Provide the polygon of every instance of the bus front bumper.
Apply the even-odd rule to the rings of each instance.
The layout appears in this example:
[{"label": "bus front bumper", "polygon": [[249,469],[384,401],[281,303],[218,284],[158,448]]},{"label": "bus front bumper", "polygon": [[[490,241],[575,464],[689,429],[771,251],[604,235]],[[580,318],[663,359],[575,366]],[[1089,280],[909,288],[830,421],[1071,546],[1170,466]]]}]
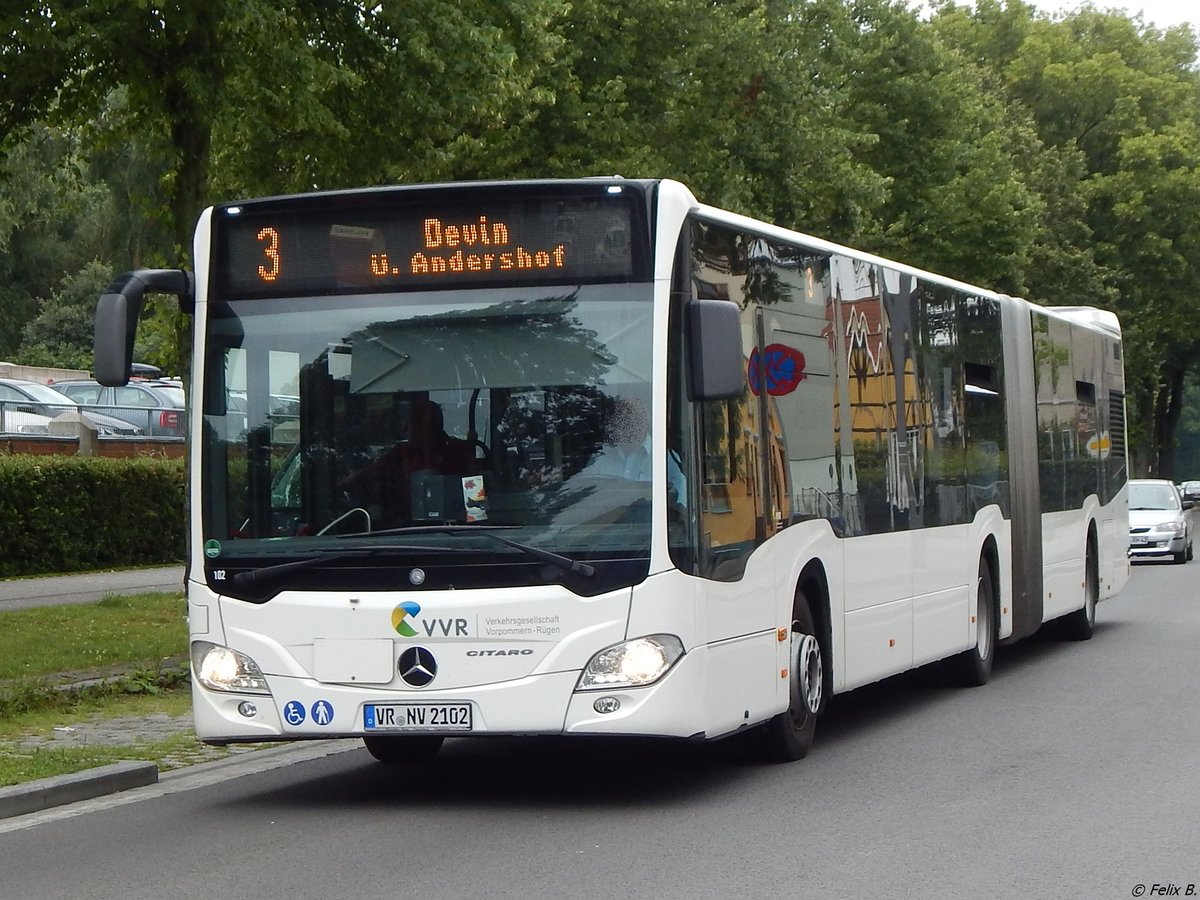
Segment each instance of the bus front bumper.
[{"label": "bus front bumper", "polygon": [[[646,687],[575,691],[580,672],[545,673],[493,684],[438,691],[398,691],[354,685],[323,683],[310,678],[267,676],[270,694],[232,693],[206,689],[193,678],[193,705],[196,735],[203,741],[216,744],[285,740],[360,737],[371,734],[442,734],[448,737],[520,735],[582,735],[691,737],[703,735],[703,651],[685,654],[659,681]],[[403,713],[411,708],[423,710],[439,722],[422,726],[405,723]],[[463,728],[462,707],[469,707],[469,728]],[[380,715],[381,708],[392,708],[387,717]]]}]

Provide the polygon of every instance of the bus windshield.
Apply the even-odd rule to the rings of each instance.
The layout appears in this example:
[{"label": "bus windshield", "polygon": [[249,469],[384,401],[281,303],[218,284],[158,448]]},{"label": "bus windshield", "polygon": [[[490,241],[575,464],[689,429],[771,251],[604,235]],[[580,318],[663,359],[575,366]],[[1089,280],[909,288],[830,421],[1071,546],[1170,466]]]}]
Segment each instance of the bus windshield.
[{"label": "bus windshield", "polygon": [[650,284],[611,284],[213,302],[209,312],[202,441],[205,553],[213,560],[257,559],[263,564],[338,548],[395,542],[405,531],[404,544],[423,550],[455,547],[506,557],[520,554],[503,541],[464,541],[447,526],[502,528],[505,539],[578,559],[648,557],[651,487],[649,481],[651,326]]}]

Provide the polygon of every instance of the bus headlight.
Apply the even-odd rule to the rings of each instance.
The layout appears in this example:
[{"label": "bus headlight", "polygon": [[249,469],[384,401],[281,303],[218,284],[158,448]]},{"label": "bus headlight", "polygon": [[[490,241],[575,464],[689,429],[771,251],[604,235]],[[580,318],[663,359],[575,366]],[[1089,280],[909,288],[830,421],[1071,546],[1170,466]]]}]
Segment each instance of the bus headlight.
[{"label": "bus headlight", "polygon": [[265,694],[271,693],[259,666],[248,656],[226,647],[198,640],[192,644],[192,665],[195,676],[201,685],[211,690],[226,692]]},{"label": "bus headlight", "polygon": [[659,680],[684,653],[683,645],[677,636],[666,634],[655,634],[634,639],[608,647],[594,655],[585,668],[578,682],[577,690],[589,690],[647,686]]}]

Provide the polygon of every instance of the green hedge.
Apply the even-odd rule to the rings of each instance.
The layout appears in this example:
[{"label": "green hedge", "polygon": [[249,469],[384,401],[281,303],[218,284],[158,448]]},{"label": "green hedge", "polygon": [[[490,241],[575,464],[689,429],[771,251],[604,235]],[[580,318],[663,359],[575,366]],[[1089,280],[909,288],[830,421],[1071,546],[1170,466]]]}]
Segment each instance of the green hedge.
[{"label": "green hedge", "polygon": [[154,458],[117,459],[69,456],[0,455],[0,577],[60,573],[183,562],[185,553],[186,479],[184,461]]}]

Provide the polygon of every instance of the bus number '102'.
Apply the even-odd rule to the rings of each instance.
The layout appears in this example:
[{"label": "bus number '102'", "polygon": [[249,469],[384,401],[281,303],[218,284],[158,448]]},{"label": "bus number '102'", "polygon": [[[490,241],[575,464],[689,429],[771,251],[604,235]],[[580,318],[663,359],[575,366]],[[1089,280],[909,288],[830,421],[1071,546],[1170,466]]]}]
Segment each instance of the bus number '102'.
[{"label": "bus number '102'", "polygon": [[261,279],[267,282],[273,282],[278,278],[281,268],[281,262],[279,248],[279,233],[274,227],[264,227],[257,233],[257,239],[261,242],[265,242],[263,252],[267,260],[267,264],[258,266],[258,274]]}]

